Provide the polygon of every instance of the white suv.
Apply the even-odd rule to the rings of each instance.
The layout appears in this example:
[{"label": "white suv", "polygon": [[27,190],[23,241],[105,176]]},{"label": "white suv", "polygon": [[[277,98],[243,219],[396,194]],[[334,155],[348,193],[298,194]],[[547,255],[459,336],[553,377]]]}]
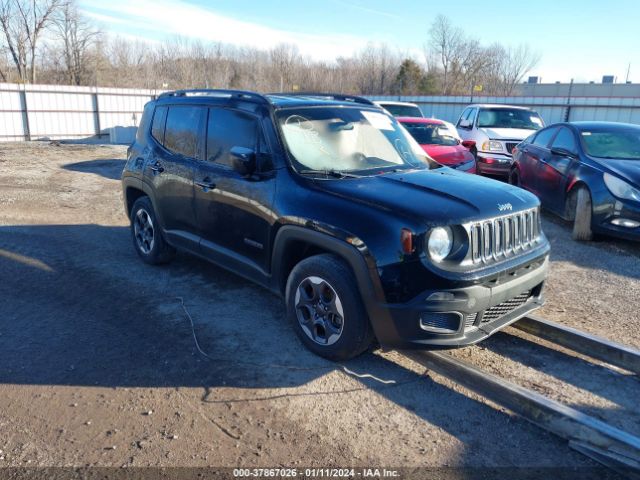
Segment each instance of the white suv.
[{"label": "white suv", "polygon": [[477,173],[508,176],[512,161],[512,151],[515,146],[534,132],[543,127],[544,123],[538,113],[529,108],[506,105],[473,104],[467,107],[462,113],[456,125],[458,133],[463,140],[476,142],[470,149],[477,161]]}]

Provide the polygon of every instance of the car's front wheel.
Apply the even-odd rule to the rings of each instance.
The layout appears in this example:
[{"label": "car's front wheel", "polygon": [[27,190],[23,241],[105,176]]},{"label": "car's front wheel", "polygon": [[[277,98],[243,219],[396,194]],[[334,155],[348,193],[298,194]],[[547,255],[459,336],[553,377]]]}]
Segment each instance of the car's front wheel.
[{"label": "car's front wheel", "polygon": [[164,239],[151,202],[148,197],[144,196],[135,201],[130,213],[131,231],[134,248],[143,261],[150,264],[161,264],[166,263],[172,260],[175,254],[175,249],[167,243]]},{"label": "car's front wheel", "polygon": [[349,267],[338,257],[328,254],[321,254],[303,260],[294,267],[289,276],[286,287],[286,303],[288,316],[296,332],[306,347],[320,356],[336,361],[352,358],[364,352],[373,342],[373,334],[367,314],[359,294],[355,278]]},{"label": "car's front wheel", "polygon": [[592,222],[592,200],[589,190],[585,187],[580,187],[570,196],[570,204],[569,208],[573,210],[571,213],[573,218],[573,222],[572,239],[580,241],[589,241],[593,239]]}]

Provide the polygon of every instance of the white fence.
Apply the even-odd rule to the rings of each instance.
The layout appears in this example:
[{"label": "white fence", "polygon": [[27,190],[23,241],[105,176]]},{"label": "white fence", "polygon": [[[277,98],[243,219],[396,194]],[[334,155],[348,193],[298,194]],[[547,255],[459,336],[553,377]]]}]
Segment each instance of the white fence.
[{"label": "white fence", "polygon": [[461,96],[368,96],[373,100],[387,100],[411,102],[418,104],[424,114],[428,117],[433,117],[452,122],[456,122],[466,106],[473,103],[507,104],[531,107],[540,114],[546,124],[564,121],[608,121],[640,124],[640,97],[589,97],[577,96],[569,97],[555,96],[549,97],[527,96],[497,97],[480,96],[476,97]]},{"label": "white fence", "polygon": [[47,139],[78,139],[108,135],[112,127],[137,127],[145,104],[160,92],[155,90],[39,85],[27,85],[0,83],[0,141],[13,141]]},{"label": "white fence", "polygon": [[[0,141],[13,141],[47,139],[80,139],[108,135],[113,127],[138,127],[144,104],[162,92],[157,90],[10,84],[0,82]],[[507,97],[431,96],[375,97],[370,99],[402,100],[417,103],[425,115],[455,122],[464,108],[470,103],[498,103],[528,106],[538,111],[547,124],[567,120],[601,120],[640,124],[640,97],[625,97],[607,96],[603,97],[521,96]]]}]

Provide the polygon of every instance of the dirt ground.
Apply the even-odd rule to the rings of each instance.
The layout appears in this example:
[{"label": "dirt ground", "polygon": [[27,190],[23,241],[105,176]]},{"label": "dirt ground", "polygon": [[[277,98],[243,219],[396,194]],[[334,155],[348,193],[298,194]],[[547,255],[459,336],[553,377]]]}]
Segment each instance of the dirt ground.
[{"label": "dirt ground", "polygon": [[[119,177],[124,163],[125,147],[26,143],[0,145],[0,436],[0,466],[286,466],[459,466],[472,467],[555,466],[578,467],[595,465],[559,439],[425,370],[396,353],[373,352],[345,365],[357,374],[370,374],[394,384],[356,377],[306,351],[286,323],[280,299],[242,279],[183,253],[167,267],[152,267],[140,262],[133,249],[122,204]],[[572,242],[567,225],[546,217],[543,226],[552,244],[552,266],[546,290],[547,303],[540,315],[640,349],[640,247],[612,239],[583,244]],[[511,328],[474,347],[457,350],[453,354],[640,435],[639,377],[581,359],[560,349],[529,343]],[[197,350],[182,302],[193,320],[200,345],[213,359],[203,357]]]}]

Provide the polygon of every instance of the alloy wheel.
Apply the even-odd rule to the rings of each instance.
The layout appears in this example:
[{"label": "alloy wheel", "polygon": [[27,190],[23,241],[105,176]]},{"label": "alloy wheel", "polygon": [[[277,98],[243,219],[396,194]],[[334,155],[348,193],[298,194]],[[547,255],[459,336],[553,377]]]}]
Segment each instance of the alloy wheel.
[{"label": "alloy wheel", "polygon": [[316,276],[310,276],[303,279],[298,286],[295,295],[295,310],[298,321],[306,335],[317,344],[325,346],[333,344],[338,341],[342,334],[344,325],[344,312],[342,303],[334,288],[325,280]]},{"label": "alloy wheel", "polygon": [[148,212],[141,208],[136,213],[133,224],[134,226],[134,234],[137,245],[141,252],[148,255],[153,249],[155,238],[155,232],[153,222]]}]

